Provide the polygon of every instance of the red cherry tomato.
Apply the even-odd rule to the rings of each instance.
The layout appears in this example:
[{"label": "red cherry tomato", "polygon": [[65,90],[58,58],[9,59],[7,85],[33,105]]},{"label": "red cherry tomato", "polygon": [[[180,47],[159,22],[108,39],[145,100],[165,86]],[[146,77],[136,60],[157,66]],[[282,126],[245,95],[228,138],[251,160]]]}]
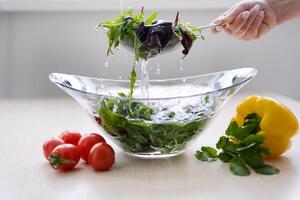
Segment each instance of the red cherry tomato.
[{"label": "red cherry tomato", "polygon": [[54,169],[69,170],[71,170],[76,166],[80,159],[80,153],[78,147],[72,144],[61,144],[54,148],[50,155],[48,159],[51,165]]},{"label": "red cherry tomato", "polygon": [[43,152],[44,156],[48,161],[48,158],[50,154],[55,147],[59,145],[64,144],[64,141],[62,139],[58,138],[49,138],[45,140],[43,144]]},{"label": "red cherry tomato", "polygon": [[81,134],[79,132],[75,131],[65,131],[61,133],[59,137],[60,138],[63,140],[64,140],[65,143],[70,144],[77,145],[78,142],[81,137]]},{"label": "red cherry tomato", "polygon": [[102,142],[103,143],[98,143],[93,146],[89,153],[88,159],[88,163],[96,170],[98,171],[102,171],[110,169],[113,164],[114,164],[115,160],[115,153],[111,146],[106,143]]},{"label": "red cherry tomato", "polygon": [[88,156],[91,149],[96,143],[105,142],[105,139],[103,137],[96,133],[92,133],[81,137],[78,143],[78,147],[81,154],[81,158],[87,162],[88,162]]}]

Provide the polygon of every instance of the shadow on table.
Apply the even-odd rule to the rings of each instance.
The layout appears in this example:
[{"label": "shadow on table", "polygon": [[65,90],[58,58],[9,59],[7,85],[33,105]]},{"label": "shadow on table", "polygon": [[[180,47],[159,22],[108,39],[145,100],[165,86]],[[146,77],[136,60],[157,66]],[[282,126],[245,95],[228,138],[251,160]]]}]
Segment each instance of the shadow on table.
[{"label": "shadow on table", "polygon": [[196,160],[190,151],[177,157],[163,160],[140,160],[122,155],[118,155],[116,163],[110,171],[102,172],[96,172],[90,167],[83,163],[81,163],[78,170],[67,173],[55,173],[49,168],[48,182],[54,190],[57,188],[64,187],[66,191],[71,191],[76,188],[81,190],[88,194],[101,194],[101,199],[113,199],[122,197],[122,195],[126,195],[127,199],[149,199],[157,197],[160,199],[175,199],[176,197],[180,199],[194,199],[194,197],[215,199],[222,197],[222,199],[284,199],[289,197],[291,193],[296,191],[297,186],[296,182],[299,177],[297,173],[296,165],[289,158],[284,157],[274,160],[267,160],[267,163],[275,166],[282,170],[280,174],[271,176],[258,175],[253,172],[247,177],[241,177],[233,175],[229,170],[229,166],[220,162],[213,162],[205,163]]}]

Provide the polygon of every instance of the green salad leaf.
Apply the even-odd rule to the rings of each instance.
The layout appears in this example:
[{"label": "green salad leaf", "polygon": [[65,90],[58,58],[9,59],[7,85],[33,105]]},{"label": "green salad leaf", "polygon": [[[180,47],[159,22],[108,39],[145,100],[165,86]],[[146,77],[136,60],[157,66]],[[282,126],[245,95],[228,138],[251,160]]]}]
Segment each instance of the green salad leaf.
[{"label": "green salad leaf", "polygon": [[174,23],[157,19],[158,17],[157,12],[151,13],[149,17],[145,18],[144,9],[137,13],[132,9],[122,12],[121,16],[117,18],[112,21],[100,22],[97,27],[98,30],[104,27],[107,31],[108,43],[109,43],[108,47],[107,54],[113,54],[113,49],[117,47],[122,43],[127,44],[132,44],[135,56],[135,61],[139,61],[141,59],[148,59],[149,56],[151,56],[151,52],[161,52],[166,47],[169,42],[179,40],[185,50],[182,51],[184,55],[187,55],[192,46],[193,42],[199,38],[205,39],[204,38],[201,33],[201,30],[194,26],[188,23],[183,23],[178,20],[179,13],[177,13],[176,19]]},{"label": "green salad leaf", "polygon": [[130,75],[130,90],[129,97],[132,97],[133,95],[135,84],[137,77],[135,69],[135,67],[133,67]]},{"label": "green salad leaf", "polygon": [[145,21],[146,26],[147,25],[150,25],[157,19],[158,15],[158,13],[157,12],[153,12]]},{"label": "green salad leaf", "polygon": [[183,149],[187,142],[191,140],[193,136],[203,129],[206,123],[204,120],[189,122],[168,122],[160,123],[150,122],[152,116],[155,111],[142,103],[132,102],[127,98],[123,99],[104,99],[99,110],[99,115],[101,119],[101,125],[106,131],[106,132],[115,137],[126,151],[131,152],[144,152],[159,151],[163,153],[168,153],[181,150]]},{"label": "green salad leaf", "polygon": [[[226,135],[219,138],[219,140],[216,145],[216,149],[209,147],[202,147],[201,150],[196,152],[195,156],[198,160],[205,161],[214,161],[218,159],[225,163],[229,163],[231,172],[236,175],[243,176],[247,176],[251,173],[249,168],[252,168],[255,172],[259,174],[270,175],[279,173],[279,169],[265,164],[262,156],[270,154],[268,148],[261,146],[263,144],[265,137],[262,135],[257,134],[260,130],[260,124],[261,118],[257,114],[253,113],[245,117],[243,126],[239,127],[236,121],[232,121],[229,125],[226,131]],[[218,154],[217,150],[221,150]]]}]

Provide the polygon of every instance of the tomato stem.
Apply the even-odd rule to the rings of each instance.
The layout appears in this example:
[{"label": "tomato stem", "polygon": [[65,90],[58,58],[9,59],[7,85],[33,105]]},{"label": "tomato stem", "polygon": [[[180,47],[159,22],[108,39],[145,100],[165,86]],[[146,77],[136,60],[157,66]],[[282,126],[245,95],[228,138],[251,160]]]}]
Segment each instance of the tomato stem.
[{"label": "tomato stem", "polygon": [[73,162],[70,160],[66,160],[68,159],[61,158],[61,156],[60,152],[56,152],[55,151],[56,155],[52,155],[52,153],[48,158],[49,162],[53,169],[58,169],[61,165],[65,164],[69,164]]}]

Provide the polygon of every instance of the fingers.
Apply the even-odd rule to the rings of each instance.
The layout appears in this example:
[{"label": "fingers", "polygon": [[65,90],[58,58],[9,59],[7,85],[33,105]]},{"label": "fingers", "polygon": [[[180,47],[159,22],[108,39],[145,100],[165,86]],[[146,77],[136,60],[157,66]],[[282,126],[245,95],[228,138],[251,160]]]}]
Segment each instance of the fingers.
[{"label": "fingers", "polygon": [[[213,33],[218,33],[222,31],[223,30],[218,29],[218,26],[211,29],[212,34]],[[220,24],[219,19],[218,17],[217,19],[213,20],[210,24],[212,25],[216,24]]]},{"label": "fingers", "polygon": [[[237,6],[238,5],[234,5],[231,7],[225,12],[217,18],[210,23],[210,24],[214,25],[212,24],[224,24],[223,22],[225,17],[229,14],[227,13],[231,13],[233,9],[234,10]],[[217,27],[215,27],[211,29],[212,34],[213,33],[217,33],[222,31],[224,29],[219,26]]]},{"label": "fingers", "polygon": [[[230,24],[234,22],[239,16],[242,12],[249,11],[257,4],[257,2],[251,1],[243,1],[239,3],[235,5],[234,5],[225,12],[220,16],[211,22],[211,24],[221,24],[225,25],[226,24]],[[216,28],[212,28],[211,31],[213,33],[217,33],[221,31]],[[255,18],[256,17],[252,17],[252,15],[250,12],[251,19],[254,20]],[[257,10],[257,7],[256,8]]]},{"label": "fingers", "polygon": [[228,31],[233,33],[234,34],[240,30],[247,22],[250,15],[250,12],[249,11],[245,11],[241,13],[237,16],[237,17],[231,24],[227,24],[224,29],[226,29]]},{"label": "fingers", "polygon": [[[228,24],[224,26],[224,28],[226,31],[227,32],[233,32],[237,30],[237,31],[241,29],[245,24],[246,23],[248,18],[250,14],[250,12],[248,11],[243,11],[245,12],[241,12],[231,24]],[[223,30],[224,29],[220,29],[221,27],[219,26],[217,27],[216,27],[211,30],[213,34],[214,33],[217,33]],[[218,19],[214,21],[213,24],[223,24],[220,19]]]},{"label": "fingers", "polygon": [[222,24],[227,24],[231,23],[243,12],[248,10],[249,6],[250,5],[246,2],[241,2],[234,6],[230,9],[229,10],[223,18],[219,19]]},{"label": "fingers", "polygon": [[[265,16],[264,10],[265,10],[264,6],[257,4],[246,4],[242,2],[242,3],[236,5],[231,8],[221,16],[211,23],[218,24],[227,24],[223,28],[226,33],[237,38],[245,40],[250,40],[255,39],[260,37],[263,28],[263,23]],[[213,33],[217,33],[223,31],[217,27],[211,30]]]},{"label": "fingers", "polygon": [[234,5],[225,12],[220,16],[217,19],[213,20],[212,24],[225,24],[233,22],[241,12],[246,11],[250,9],[249,7],[251,3],[247,2],[241,2],[235,5]]},{"label": "fingers", "polygon": [[260,36],[260,32],[259,34],[260,28],[261,26],[265,16],[264,11],[260,11],[260,12],[255,19],[253,23],[247,32],[247,34],[241,39],[247,40],[258,39]]},{"label": "fingers", "polygon": [[249,12],[250,12],[249,17],[246,24],[242,27],[239,29],[234,30],[233,33],[236,37],[240,38],[244,37],[247,33],[250,27],[251,27],[257,16],[260,12],[261,11],[261,7],[259,5],[255,5]]},{"label": "fingers", "polygon": [[[215,27],[213,28],[211,28],[211,32],[215,34],[220,32],[224,29],[223,28]],[[210,25],[216,24],[218,24],[214,22],[214,21],[210,23],[212,24]]]}]

